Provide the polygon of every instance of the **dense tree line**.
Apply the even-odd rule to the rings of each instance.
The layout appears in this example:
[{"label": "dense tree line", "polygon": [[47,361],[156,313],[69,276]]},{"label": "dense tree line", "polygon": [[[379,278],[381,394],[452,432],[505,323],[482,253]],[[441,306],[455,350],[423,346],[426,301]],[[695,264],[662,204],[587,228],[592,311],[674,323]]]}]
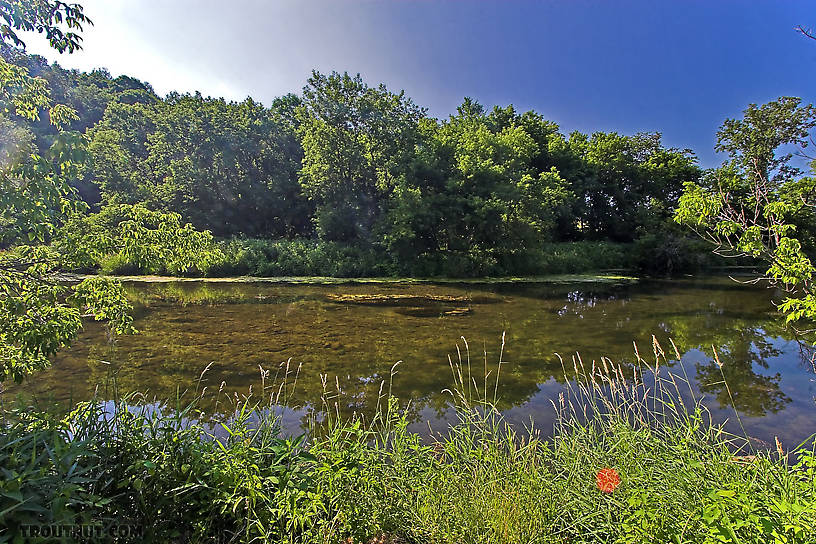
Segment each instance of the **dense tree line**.
[{"label": "dense tree line", "polygon": [[[77,115],[66,128],[84,135],[88,156],[76,184],[93,211],[108,205],[141,203],[154,210],[176,212],[199,229],[211,230],[216,237],[301,238],[377,250],[400,263],[444,253],[503,263],[508,271],[549,242],[589,240],[629,243],[658,231],[671,232],[670,219],[685,182],[697,181],[701,174],[691,151],[664,147],[659,133],[628,135],[600,132],[563,134],[557,125],[533,111],[519,112],[511,106],[489,109],[468,97],[448,119],[435,119],[403,93],[365,84],[359,75],[314,73],[300,95],[289,95],[276,99],[267,107],[249,98],[240,103],[175,92],[159,98],[149,85],[127,76],[114,77],[102,70],[86,73],[68,70],[5,46],[2,57],[47,81],[53,101],[72,107]],[[7,140],[45,150],[52,144],[58,131],[44,118],[33,122],[8,114],[0,123]]]}]

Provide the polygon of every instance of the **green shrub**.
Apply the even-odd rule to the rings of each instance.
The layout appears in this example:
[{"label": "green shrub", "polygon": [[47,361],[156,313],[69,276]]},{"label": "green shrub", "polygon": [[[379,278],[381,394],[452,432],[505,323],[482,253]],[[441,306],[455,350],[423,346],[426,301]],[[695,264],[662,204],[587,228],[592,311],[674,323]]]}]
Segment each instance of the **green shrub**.
[{"label": "green shrub", "polygon": [[[475,247],[462,251],[455,250],[423,253],[409,259],[401,259],[378,246],[300,238],[296,239],[268,239],[234,238],[220,242],[205,266],[188,268],[183,274],[190,276],[204,275],[212,277],[234,276],[281,277],[291,276],[370,277],[394,276],[463,278],[588,273],[606,270],[633,270],[649,275],[698,272],[719,266],[751,264],[745,260],[725,260],[713,254],[703,242],[670,233],[644,234],[633,244],[593,241],[546,243],[534,248],[511,250]],[[174,272],[170,269],[140,266],[123,253],[111,253],[94,264],[102,274],[128,275]]]},{"label": "green shrub", "polygon": [[48,418],[34,417],[29,422],[17,424],[4,428],[0,440],[0,542],[6,542],[21,535],[21,525],[45,524],[50,525],[87,523],[96,506],[104,504],[105,500],[94,493],[98,472],[93,469],[100,463],[91,444],[81,439],[69,439],[64,428],[57,426]]},{"label": "green shrub", "polygon": [[320,276],[343,277],[380,276],[388,274],[388,266],[383,256],[373,249],[333,242],[303,239],[286,240],[240,239],[231,239],[221,244],[221,248],[225,256],[223,260],[215,264],[207,273],[211,276],[246,275],[263,277],[280,276]]},{"label": "green shrub", "polygon": [[556,243],[543,245],[539,251],[538,269],[545,274],[576,273],[609,269],[627,269],[631,267],[628,245],[609,242],[585,242]]},{"label": "green shrub", "polygon": [[713,253],[710,244],[697,238],[691,238],[683,234],[668,232],[643,234],[635,243],[631,255],[631,266],[641,273],[652,275],[692,274],[718,267],[755,265],[756,261],[747,257],[726,259]]},{"label": "green shrub", "polygon": [[[475,399],[466,397],[467,368],[454,368],[456,401],[458,422],[426,439],[408,430],[408,419],[393,397],[371,422],[333,420],[326,401],[323,424],[312,428],[309,439],[283,437],[268,409],[245,401],[228,420],[206,422],[190,406],[163,413],[154,406],[133,407],[130,400],[83,404],[63,420],[35,411],[12,414],[0,438],[0,541],[18,541],[23,524],[131,524],[144,532],[110,542],[342,542],[364,542],[386,533],[389,542],[480,543],[565,542],[576,543],[634,543],[659,542],[721,544],[810,544],[816,528],[816,441],[786,455],[757,450],[750,456],[734,457],[749,445],[711,424],[701,403],[685,401],[678,391],[680,377],[654,377],[645,362],[638,360],[638,382],[623,381],[623,371],[614,365],[568,376],[566,391],[558,403],[559,416],[550,439],[516,431],[493,406],[496,391],[491,383]],[[595,482],[600,469],[612,469],[620,475],[620,486],[604,492]]]},{"label": "green shrub", "polygon": [[303,438],[282,439],[273,418],[254,417],[253,407],[245,404],[232,421],[219,424],[226,437],[217,436],[208,426],[193,419],[188,407],[165,417],[147,407],[135,409],[122,400],[108,411],[103,403],[82,404],[62,422],[43,412],[16,418],[0,437],[0,458],[3,476],[0,486],[0,542],[22,540],[21,525],[129,524],[143,532],[121,541],[182,542],[234,541],[239,542],[269,542],[288,541],[288,535],[302,533],[321,505],[313,491],[313,459],[303,446]]},{"label": "green shrub", "polygon": [[190,223],[182,223],[181,217],[177,213],[153,211],[140,204],[132,205],[121,204],[103,206],[100,212],[91,214],[76,214],[68,218],[53,241],[52,246],[60,252],[64,263],[69,263],[77,271],[99,270],[104,273],[121,274],[132,273],[182,275],[199,275],[207,271],[213,263],[223,259],[210,231],[198,231]]},{"label": "green shrub", "polygon": [[465,251],[446,251],[421,254],[407,261],[401,261],[381,248],[307,239],[279,240],[247,239],[232,239],[220,243],[224,258],[207,270],[210,276],[248,275],[253,276],[312,276],[357,277],[396,276],[465,278],[492,276],[517,276],[592,272],[607,269],[623,269],[631,266],[628,245],[605,242],[576,242],[547,244],[536,249],[507,251],[475,247]]}]

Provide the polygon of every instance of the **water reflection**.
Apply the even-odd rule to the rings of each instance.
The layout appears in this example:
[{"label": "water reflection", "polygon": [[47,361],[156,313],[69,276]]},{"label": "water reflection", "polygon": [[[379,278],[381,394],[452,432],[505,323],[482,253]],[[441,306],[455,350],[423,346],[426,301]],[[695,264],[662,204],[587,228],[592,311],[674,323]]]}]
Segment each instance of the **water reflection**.
[{"label": "water reflection", "polygon": [[[215,399],[245,395],[251,386],[259,394],[262,369],[269,371],[266,394],[283,378],[297,386],[286,390],[285,402],[302,424],[325,408],[322,399],[328,393],[340,414],[372,413],[394,363],[401,360],[391,391],[409,406],[413,419],[443,421],[450,417],[450,396],[442,393],[452,382],[448,356],[470,362],[471,374],[482,387],[485,363],[495,372],[504,331],[506,338],[498,393],[501,407],[513,418],[532,416],[541,423],[551,417],[550,399],[556,397],[566,377],[556,353],[568,360],[577,351],[587,364],[604,356],[627,368],[635,361],[633,341],[642,354],[652,349],[652,334],[667,351],[672,338],[682,357],[670,356],[675,372],[687,371],[697,393],[706,395],[709,407],[722,419],[733,417],[732,400],[748,431],[766,441],[777,435],[791,443],[816,432],[815,378],[806,354],[772,309],[773,290],[741,285],[724,278],[640,283],[486,284],[388,284],[310,285],[179,283],[130,285],[129,292],[136,304],[139,335],[110,341],[101,326],[90,322],[73,348],[59,355],[52,368],[39,374],[24,387],[11,390],[67,403],[90,398],[99,384],[115,384],[120,392],[144,391],[160,400],[206,388],[210,395],[209,410],[227,410],[227,402],[217,406]],[[110,388],[99,395],[110,399],[115,393]],[[712,357],[716,347],[721,367]]]}]

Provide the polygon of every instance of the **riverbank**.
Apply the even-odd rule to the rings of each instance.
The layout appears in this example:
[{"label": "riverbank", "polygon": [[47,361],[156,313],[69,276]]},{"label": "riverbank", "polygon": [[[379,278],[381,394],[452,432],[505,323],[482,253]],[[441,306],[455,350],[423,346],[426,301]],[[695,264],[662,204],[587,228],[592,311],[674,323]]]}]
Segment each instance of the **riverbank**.
[{"label": "riverbank", "polygon": [[[395,255],[376,245],[347,244],[310,239],[258,239],[235,238],[221,241],[213,246],[207,261],[187,269],[184,275],[191,277],[264,277],[397,278],[449,278],[466,279],[551,276],[575,274],[594,274],[610,270],[631,275],[657,275],[697,273],[723,266],[746,264],[742,261],[726,260],[711,253],[710,248],[700,242],[683,238],[670,247],[657,248],[641,243],[616,243],[605,241],[586,241],[545,243],[523,250],[511,250],[473,248],[432,252],[410,257]],[[98,271],[107,275],[168,275],[160,260],[148,266],[121,253],[97,256],[85,272]]]},{"label": "riverbank", "polygon": [[0,481],[0,514],[5,530],[0,536],[13,538],[34,527],[63,525],[126,529],[115,542],[349,542],[364,543],[681,542],[754,543],[779,542],[807,544],[816,529],[816,458],[812,441],[790,452],[780,444],[770,450],[753,451],[749,442],[712,425],[702,405],[684,395],[681,376],[654,377],[644,361],[634,383],[613,366],[580,375],[555,405],[558,416],[551,439],[540,439],[506,423],[490,403],[494,372],[479,393],[469,391],[467,366],[453,365],[458,420],[435,433],[430,441],[407,431],[407,419],[385,393],[379,409],[373,419],[335,419],[330,393],[315,410],[312,431],[301,437],[281,436],[275,413],[276,403],[257,405],[251,399],[238,401],[230,418],[214,421],[201,420],[193,404],[160,414],[153,407],[134,408],[137,396],[110,403],[85,403],[62,421],[34,410],[8,414],[8,424],[0,440],[0,460],[7,476]]},{"label": "riverbank", "polygon": [[[222,277],[193,277],[146,275],[116,275],[108,277],[127,283],[188,283],[239,284],[243,283],[313,285],[376,284],[461,284],[465,285],[496,284],[559,284],[586,283],[617,284],[636,283],[639,277],[614,273],[600,273],[598,274],[568,274],[540,276],[464,278],[453,278],[375,277],[343,278],[324,276],[286,276],[268,277],[246,276]],[[58,278],[63,281],[77,282],[95,275],[86,274],[62,273]]]}]

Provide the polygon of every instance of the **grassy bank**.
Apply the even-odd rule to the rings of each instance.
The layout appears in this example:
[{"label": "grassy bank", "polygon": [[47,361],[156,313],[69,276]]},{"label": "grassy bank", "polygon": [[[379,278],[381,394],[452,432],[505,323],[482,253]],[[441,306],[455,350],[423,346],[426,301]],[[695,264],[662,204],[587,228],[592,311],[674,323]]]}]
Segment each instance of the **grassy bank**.
[{"label": "grassy bank", "polygon": [[[589,369],[574,361],[580,376],[553,405],[560,415],[550,438],[543,438],[509,426],[491,406],[502,368],[492,368],[475,379],[467,362],[452,365],[457,422],[427,439],[409,431],[395,399],[383,392],[379,412],[371,419],[336,420],[332,395],[326,395],[307,437],[282,438],[273,410],[277,397],[262,406],[243,400],[230,421],[204,422],[191,406],[162,415],[148,408],[133,408],[136,399],[82,405],[62,420],[31,410],[10,414],[0,443],[0,539],[15,541],[28,524],[126,524],[132,531],[118,542],[380,542],[441,543],[592,542],[809,543],[816,528],[816,444],[808,443],[793,451],[752,451],[747,440],[729,435],[712,425],[700,403],[691,398],[680,377],[667,375],[642,361],[631,380],[609,361]],[[657,363],[664,356],[656,345]]]},{"label": "grassy bank", "polygon": [[[718,266],[740,264],[723,260],[710,253],[710,249],[699,242],[681,238],[671,240],[644,238],[636,243],[624,244],[601,241],[548,243],[526,250],[507,251],[473,248],[466,251],[448,251],[417,255],[409,259],[402,259],[375,245],[353,245],[307,239],[281,239],[277,240],[234,238],[219,243],[219,257],[210,262],[206,270],[190,269],[188,275],[214,277],[244,276],[263,277],[330,277],[339,278],[380,277],[467,278],[532,276],[592,273],[605,270],[624,270],[638,273],[657,274],[697,272]],[[125,254],[117,253],[102,259],[94,269],[111,275],[164,274],[167,270],[146,268],[135,264]]]}]

